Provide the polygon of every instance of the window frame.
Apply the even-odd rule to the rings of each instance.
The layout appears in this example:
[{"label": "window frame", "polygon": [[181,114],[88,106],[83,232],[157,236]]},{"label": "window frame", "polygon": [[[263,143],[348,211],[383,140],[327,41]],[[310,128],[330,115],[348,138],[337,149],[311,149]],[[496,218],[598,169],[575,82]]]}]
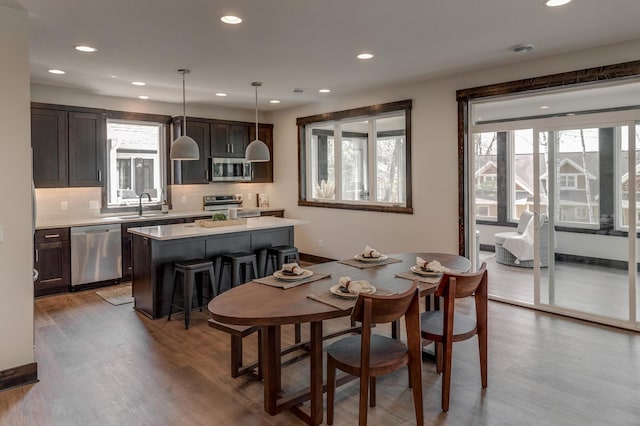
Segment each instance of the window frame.
[{"label": "window frame", "polygon": [[[412,201],[411,168],[411,119],[412,99],[394,102],[297,118],[299,155],[298,162],[298,206],[375,211],[395,213],[413,214]],[[341,189],[341,169],[340,136],[336,137],[335,125],[339,127],[339,123],[365,120],[369,121],[369,134],[372,134],[372,120],[385,117],[394,113],[404,113],[405,125],[405,168],[404,172],[405,188],[405,205],[375,201],[377,197],[377,189],[375,181],[377,160],[375,151],[377,138],[369,138],[367,161],[367,174],[369,182],[374,181],[368,188],[370,194],[373,194],[374,200],[360,200],[346,201],[341,199],[321,201],[312,198],[312,179],[307,175],[307,171],[312,172],[308,161],[310,157],[308,150],[311,143],[310,136],[311,125],[326,124],[334,124],[334,147],[337,160],[335,166],[335,187],[336,195]]]},{"label": "window frame", "polygon": [[[106,151],[107,147],[106,129],[108,120],[124,122],[139,123],[153,123],[161,125],[161,135],[162,139],[159,145],[159,154],[160,180],[161,190],[165,195],[164,197],[160,196],[159,202],[145,203],[145,209],[150,210],[161,210],[162,201],[166,199],[171,206],[171,192],[169,187],[171,171],[171,162],[168,155],[168,151],[171,141],[171,116],[143,113],[120,111],[106,110],[105,115],[104,167],[107,171],[109,159]],[[103,182],[102,190],[101,213],[120,213],[137,211],[138,207],[134,205],[118,206],[109,206],[108,201],[109,196],[108,192],[109,178],[107,177]]]}]

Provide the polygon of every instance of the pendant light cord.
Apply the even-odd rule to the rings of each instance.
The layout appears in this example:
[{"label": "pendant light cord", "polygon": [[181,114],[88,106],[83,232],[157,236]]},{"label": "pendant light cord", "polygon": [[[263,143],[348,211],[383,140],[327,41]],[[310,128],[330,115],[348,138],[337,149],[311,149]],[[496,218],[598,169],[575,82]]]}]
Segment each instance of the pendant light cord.
[{"label": "pendant light cord", "polygon": [[256,84],[255,89],[255,113],[256,121],[255,128],[256,126],[255,136],[255,140],[259,140],[258,133],[258,87]]},{"label": "pendant light cord", "polygon": [[183,103],[183,136],[186,136],[186,105],[185,84],[185,78],[186,70],[181,70],[183,79],[182,85]]}]

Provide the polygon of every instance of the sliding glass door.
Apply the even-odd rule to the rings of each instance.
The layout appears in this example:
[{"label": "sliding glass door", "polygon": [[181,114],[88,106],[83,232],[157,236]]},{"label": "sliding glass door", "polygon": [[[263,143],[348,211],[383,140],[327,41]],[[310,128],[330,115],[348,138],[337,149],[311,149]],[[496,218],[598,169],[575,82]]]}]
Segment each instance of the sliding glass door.
[{"label": "sliding glass door", "polygon": [[[474,144],[467,162],[472,165],[469,182],[474,188],[467,201],[475,215],[475,237],[479,239],[479,261],[486,261],[490,271],[489,293],[491,298],[602,323],[633,328],[640,323],[640,285],[637,272],[640,259],[637,234],[640,217],[640,175],[639,108],[580,114],[571,113],[499,119],[498,110],[508,111],[512,99],[475,105],[471,109],[470,141]],[[478,118],[492,115],[490,120]],[[507,243],[505,239],[518,240]]]}]

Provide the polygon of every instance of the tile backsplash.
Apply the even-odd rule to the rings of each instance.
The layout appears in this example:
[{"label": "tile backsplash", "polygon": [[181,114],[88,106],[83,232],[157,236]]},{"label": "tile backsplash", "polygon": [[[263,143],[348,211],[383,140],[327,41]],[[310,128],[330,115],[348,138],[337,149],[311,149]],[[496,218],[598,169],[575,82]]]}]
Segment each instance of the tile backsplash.
[{"label": "tile backsplash", "polygon": [[[36,192],[37,210],[37,220],[48,220],[62,218],[88,218],[101,215],[102,188],[37,188]],[[272,190],[273,184],[231,183],[227,184],[217,183],[205,185],[173,185],[169,187],[172,194],[172,209],[176,211],[191,211],[202,210],[202,197],[206,195],[224,195],[243,194],[243,207],[257,207],[257,193],[268,193]]]}]

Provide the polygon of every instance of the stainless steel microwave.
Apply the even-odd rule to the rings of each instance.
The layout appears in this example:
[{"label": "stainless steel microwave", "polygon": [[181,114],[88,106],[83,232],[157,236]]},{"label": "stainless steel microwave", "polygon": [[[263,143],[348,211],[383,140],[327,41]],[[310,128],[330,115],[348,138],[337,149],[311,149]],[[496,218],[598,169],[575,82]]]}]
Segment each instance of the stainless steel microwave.
[{"label": "stainless steel microwave", "polygon": [[213,157],[209,159],[211,182],[222,181],[251,181],[251,165],[243,158],[234,158]]}]

